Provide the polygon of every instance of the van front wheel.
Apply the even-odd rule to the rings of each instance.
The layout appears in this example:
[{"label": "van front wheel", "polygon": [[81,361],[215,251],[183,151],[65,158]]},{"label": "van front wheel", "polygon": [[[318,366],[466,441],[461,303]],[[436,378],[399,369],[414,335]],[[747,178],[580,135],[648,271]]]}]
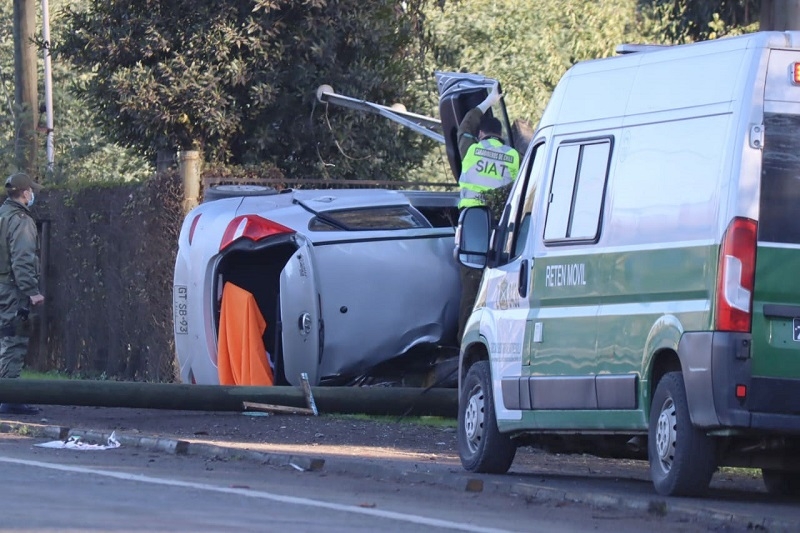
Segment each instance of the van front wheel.
[{"label": "van front wheel", "polygon": [[491,383],[491,373],[488,361],[479,361],[470,368],[464,381],[459,401],[458,418],[458,450],[463,467],[470,472],[499,474],[506,473],[512,464],[516,451],[516,445],[508,435],[500,433],[497,426]]},{"label": "van front wheel", "polygon": [[706,491],[716,467],[716,456],[714,446],[714,440],[691,424],[684,382],[681,372],[669,372],[663,376],[656,387],[651,406],[648,442],[648,453],[652,480],[657,493],[667,496],[697,496]]}]

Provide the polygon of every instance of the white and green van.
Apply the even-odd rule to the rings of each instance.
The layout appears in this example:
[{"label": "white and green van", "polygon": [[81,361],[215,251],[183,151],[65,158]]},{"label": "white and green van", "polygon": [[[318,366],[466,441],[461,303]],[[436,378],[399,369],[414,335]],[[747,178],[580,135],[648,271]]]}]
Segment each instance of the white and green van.
[{"label": "white and green van", "polygon": [[800,495],[800,132],[800,32],[765,32],[675,47],[644,47],[611,58],[582,62],[571,68],[557,86],[524,157],[520,173],[498,222],[485,207],[471,208],[462,212],[457,246],[462,265],[485,269],[478,297],[461,343],[459,369],[459,449],[463,466],[470,471],[500,473],[510,469],[517,446],[551,436],[646,442],[655,490],[662,495],[696,495],[705,491],[718,465],[759,466],[769,491]]}]

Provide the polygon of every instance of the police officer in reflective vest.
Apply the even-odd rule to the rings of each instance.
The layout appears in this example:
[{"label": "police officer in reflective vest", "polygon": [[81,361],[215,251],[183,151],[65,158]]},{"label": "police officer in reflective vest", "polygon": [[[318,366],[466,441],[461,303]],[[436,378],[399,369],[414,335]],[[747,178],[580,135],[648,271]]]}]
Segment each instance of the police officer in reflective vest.
[{"label": "police officer in reflective vest", "polygon": [[[517,150],[502,141],[502,125],[498,119],[486,113],[501,97],[496,84],[485,100],[466,114],[458,127],[458,146],[462,159],[462,171],[459,179],[460,195],[459,208],[484,205],[483,195],[488,191],[509,185],[515,180],[519,171],[520,156]],[[458,340],[462,338],[466,322],[471,312],[479,288],[482,271],[466,267],[462,265],[460,269],[461,279],[461,296],[459,313]]]},{"label": "police officer in reflective vest", "polygon": [[[34,201],[36,191],[40,190],[41,186],[24,173],[15,173],[6,180],[5,189],[8,197],[0,207],[0,378],[19,378],[28,348],[30,329],[28,318],[30,307],[42,304],[44,297],[39,290],[39,243],[36,224],[29,210]],[[34,407],[22,404],[1,403],[0,413],[15,414],[36,414],[39,410]]]},{"label": "police officer in reflective vest", "polygon": [[467,113],[459,126],[458,135],[458,144],[462,159],[462,169],[459,181],[461,196],[459,208],[481,205],[485,203],[482,198],[483,194],[493,189],[510,185],[516,178],[519,171],[520,155],[516,149],[505,144],[502,138],[502,127],[500,121],[485,112],[501,97],[496,84],[494,88],[483,102]]}]

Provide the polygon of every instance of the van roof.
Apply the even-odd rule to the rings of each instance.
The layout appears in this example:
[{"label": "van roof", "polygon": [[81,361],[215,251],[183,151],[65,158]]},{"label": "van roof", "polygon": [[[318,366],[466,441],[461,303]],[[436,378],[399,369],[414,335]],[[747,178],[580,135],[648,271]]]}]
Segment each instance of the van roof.
[{"label": "van roof", "polygon": [[[683,45],[659,47],[648,45],[639,48],[647,53],[628,53],[608,58],[579,62],[569,69],[557,86],[539,123],[539,128],[560,124],[618,118],[631,115],[718,104],[725,105],[739,99],[745,87],[744,80],[751,79],[748,73],[758,65],[759,49],[800,49],[800,31],[784,32],[761,32]],[[628,45],[626,49],[633,50],[636,46]]]}]

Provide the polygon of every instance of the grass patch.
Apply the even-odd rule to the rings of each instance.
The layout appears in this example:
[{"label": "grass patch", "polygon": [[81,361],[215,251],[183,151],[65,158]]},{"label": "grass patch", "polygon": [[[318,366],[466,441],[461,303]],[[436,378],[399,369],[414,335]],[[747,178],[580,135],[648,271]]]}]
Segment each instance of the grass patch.
[{"label": "grass patch", "polygon": [[64,373],[57,371],[39,372],[27,370],[23,370],[20,377],[23,379],[53,380],[68,380],[73,378]]},{"label": "grass patch", "polygon": [[742,476],[759,479],[761,478],[761,468],[731,467],[720,467],[719,470],[720,474],[725,475],[731,475]]}]

